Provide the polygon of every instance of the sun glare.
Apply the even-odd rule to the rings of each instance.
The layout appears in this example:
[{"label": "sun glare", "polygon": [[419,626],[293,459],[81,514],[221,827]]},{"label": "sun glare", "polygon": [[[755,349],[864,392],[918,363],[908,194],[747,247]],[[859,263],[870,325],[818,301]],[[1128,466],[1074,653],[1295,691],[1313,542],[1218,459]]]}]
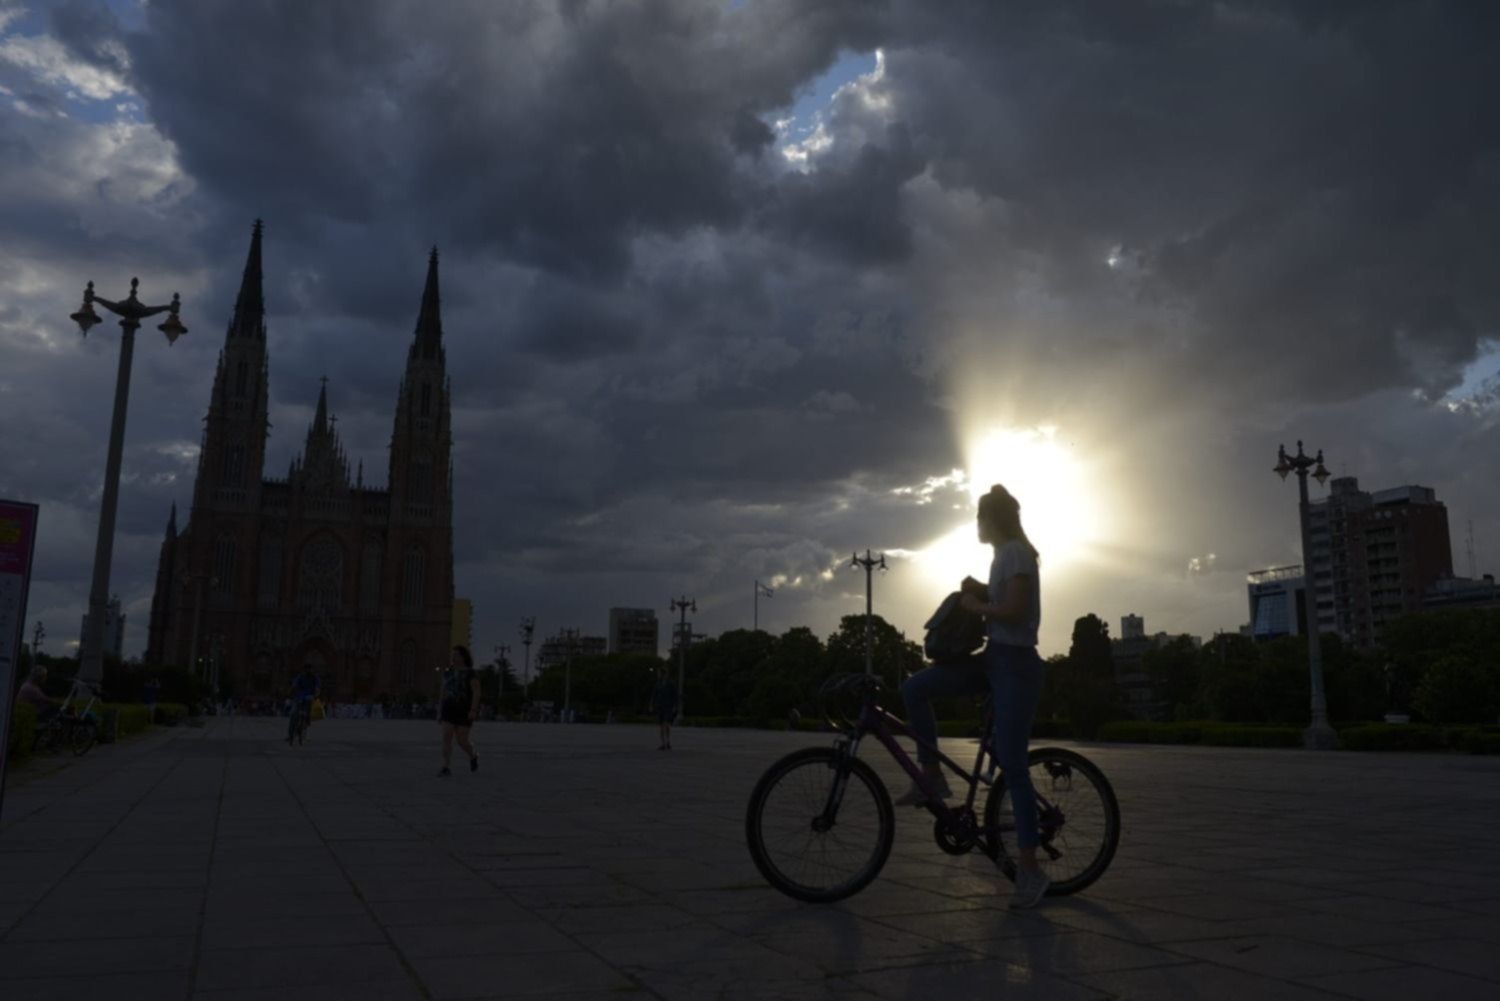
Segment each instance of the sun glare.
[{"label": "sun glare", "polygon": [[[1091,483],[1084,463],[1066,443],[1059,440],[1056,428],[1049,428],[993,430],[977,437],[968,448],[964,481],[973,504],[996,483],[1003,484],[1021,503],[1021,522],[1048,569],[1062,568],[1086,558],[1102,527],[1098,483]],[[978,541],[974,519],[975,507],[971,504],[956,527],[922,551],[922,562],[935,580],[953,588],[965,574],[983,578],[989,564],[990,550]]]}]

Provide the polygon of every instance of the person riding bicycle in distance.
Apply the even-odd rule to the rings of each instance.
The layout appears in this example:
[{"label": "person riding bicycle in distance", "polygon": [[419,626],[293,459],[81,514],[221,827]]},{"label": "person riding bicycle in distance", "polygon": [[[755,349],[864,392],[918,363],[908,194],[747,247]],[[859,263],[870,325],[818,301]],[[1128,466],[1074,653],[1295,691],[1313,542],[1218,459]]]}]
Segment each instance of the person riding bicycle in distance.
[{"label": "person riding bicycle in distance", "polygon": [[[901,688],[912,731],[918,739],[918,757],[927,783],[941,798],[951,794],[934,751],[937,739],[936,719],[930,702],[933,698],[990,692],[995,726],[993,751],[1003,771],[1015,815],[1018,862],[1012,908],[1033,907],[1046,894],[1050,882],[1036,861],[1039,836],[1037,804],[1028,761],[1028,747],[1033,719],[1041,696],[1045,666],[1036,649],[1040,612],[1038,554],[1021,526],[1019,502],[998,483],[979,499],[977,515],[978,540],[994,547],[985,601],[965,589],[961,607],[986,619],[986,644],[982,651],[957,660],[939,662],[911,676]],[[895,801],[898,805],[926,805],[926,792],[915,782],[910,790]]]},{"label": "person riding bicycle in distance", "polygon": [[305,718],[301,714],[310,713],[311,704],[320,692],[321,683],[311,663],[304,663],[300,673],[293,678],[290,691],[292,701],[287,740],[290,745],[295,738],[299,719]]},{"label": "person riding bicycle in distance", "polygon": [[47,667],[38,665],[32,668],[26,680],[17,691],[16,701],[31,704],[36,710],[38,723],[49,719],[59,711],[60,703],[46,694],[42,687],[48,675]]}]

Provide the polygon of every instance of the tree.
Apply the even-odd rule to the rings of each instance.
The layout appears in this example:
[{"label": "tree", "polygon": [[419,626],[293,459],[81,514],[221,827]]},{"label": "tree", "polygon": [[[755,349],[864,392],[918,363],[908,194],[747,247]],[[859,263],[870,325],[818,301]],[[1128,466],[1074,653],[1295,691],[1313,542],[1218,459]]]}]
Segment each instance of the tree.
[{"label": "tree", "polygon": [[[1500,609],[1455,609],[1435,612],[1412,613],[1388,623],[1381,633],[1392,708],[1410,707],[1425,716],[1425,711],[1417,705],[1417,695],[1428,672],[1444,661],[1460,660],[1477,665],[1500,687]],[[1445,686],[1456,681],[1455,667],[1449,666],[1442,682]],[[1443,700],[1434,701],[1436,689],[1430,688],[1426,703],[1435,707]]]},{"label": "tree", "polygon": [[1438,724],[1485,724],[1495,722],[1500,700],[1500,690],[1494,668],[1487,670],[1477,661],[1457,653],[1450,653],[1441,657],[1426,671],[1414,694],[1413,705],[1427,721]]},{"label": "tree", "polygon": [[1088,614],[1075,621],[1070,649],[1066,662],[1057,671],[1055,693],[1058,705],[1079,736],[1092,739],[1104,723],[1122,716],[1119,691],[1114,679],[1113,662],[1107,625],[1096,615]]},{"label": "tree", "polygon": [[1201,675],[1198,650],[1189,636],[1178,636],[1159,647],[1147,650],[1142,657],[1142,668],[1149,678],[1156,697],[1166,704],[1170,715],[1177,718],[1182,711],[1191,707],[1198,693]]},{"label": "tree", "polygon": [[[871,615],[871,629],[873,644],[873,671],[885,686],[895,689],[911,674],[926,666],[921,648],[879,615]],[[849,615],[842,618],[838,629],[828,640],[827,651],[828,674],[861,673],[865,672],[865,615]]]}]

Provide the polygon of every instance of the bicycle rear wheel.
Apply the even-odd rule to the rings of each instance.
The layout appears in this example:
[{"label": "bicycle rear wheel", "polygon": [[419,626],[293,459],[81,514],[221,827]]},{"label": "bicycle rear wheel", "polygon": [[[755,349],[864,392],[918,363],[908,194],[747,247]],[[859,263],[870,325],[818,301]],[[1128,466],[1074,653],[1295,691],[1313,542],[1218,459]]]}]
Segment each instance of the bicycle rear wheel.
[{"label": "bicycle rear wheel", "polygon": [[81,756],[91,749],[97,739],[98,731],[96,724],[91,720],[80,719],[74,723],[69,734],[69,744],[74,755]]},{"label": "bicycle rear wheel", "polygon": [[793,898],[814,903],[831,902],[850,896],[871,883],[888,859],[894,836],[894,817],[890,798],[881,780],[867,764],[830,748],[810,748],[790,754],[771,766],[756,784],[749,801],[746,820],[747,843],[756,866],[770,884]]},{"label": "bicycle rear wheel", "polygon": [[[1039,748],[1029,752],[1030,776],[1037,795],[1040,835],[1038,862],[1051,881],[1049,896],[1076,893],[1097,880],[1109,866],[1121,837],[1119,808],[1114,792],[1100,769],[1082,755],[1060,748]],[[991,788],[984,815],[994,859],[1008,879],[1015,879],[1015,829],[1011,799],[1003,775]]]}]

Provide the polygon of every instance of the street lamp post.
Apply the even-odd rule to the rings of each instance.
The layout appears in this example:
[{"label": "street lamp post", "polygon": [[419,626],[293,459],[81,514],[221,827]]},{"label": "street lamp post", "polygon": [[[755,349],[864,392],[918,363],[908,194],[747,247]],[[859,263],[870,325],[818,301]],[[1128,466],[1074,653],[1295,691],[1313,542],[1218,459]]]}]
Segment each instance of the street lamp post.
[{"label": "street lamp post", "polygon": [[31,649],[31,653],[33,662],[33,667],[37,666],[37,658],[41,649],[42,642],[46,635],[46,631],[42,620],[37,620],[34,627]]},{"label": "street lamp post", "polygon": [[526,616],[521,619],[520,626],[520,634],[525,652],[523,679],[523,700],[529,698],[530,652],[535,626],[535,616]]},{"label": "street lamp post", "polygon": [[95,295],[92,281],[88,282],[80,309],[71,316],[86,337],[90,328],[102,321],[92,306],[96,302],[120,317],[122,337],[98,533],[89,600],[89,612],[82,644],[78,676],[84,681],[102,681],[104,620],[107,602],[124,430],[126,419],[134,336],[142,320],[166,312],[169,318],[158,326],[171,344],[188,329],[179,321],[180,297],[175,292],[169,305],[147,306],[137,299],[138,279],[132,277],[129,297],[121,301],[111,301]]},{"label": "street lamp post", "polygon": [[579,632],[579,628],[565,628],[561,634],[564,641],[566,654],[565,667],[565,689],[562,722],[571,722],[571,670]]},{"label": "street lamp post", "polygon": [[679,648],[679,667],[677,689],[677,710],[676,721],[680,722],[685,716],[685,658],[691,636],[686,620],[686,615],[690,610],[696,613],[696,600],[685,596],[670,601],[670,610],[682,612],[677,637]]},{"label": "street lamp post", "polygon": [[1308,654],[1311,690],[1310,724],[1304,732],[1304,746],[1310,749],[1327,750],[1337,746],[1337,736],[1328,721],[1321,660],[1320,627],[1317,616],[1315,574],[1311,559],[1308,530],[1310,508],[1307,483],[1308,471],[1322,485],[1330,475],[1325,467],[1321,449],[1314,458],[1306,456],[1303,450],[1303,442],[1298,440],[1296,456],[1289,458],[1283,446],[1279,446],[1277,466],[1272,469],[1284,480],[1291,471],[1298,476],[1300,534],[1304,575],[1303,601],[1308,635]]},{"label": "street lamp post", "polygon": [[761,596],[769,598],[773,597],[775,591],[770,587],[763,584],[756,579],[755,581],[753,623],[753,630],[758,632],[758,601]]},{"label": "street lamp post", "polygon": [[198,653],[199,649],[199,636],[202,623],[202,614],[205,601],[204,585],[214,580],[210,575],[199,573],[194,574],[190,573],[183,582],[185,588],[194,584],[193,593],[194,606],[190,640],[190,655],[189,672],[196,677],[200,669]]},{"label": "street lamp post", "polygon": [[498,645],[494,647],[495,652],[498,676],[497,691],[497,702],[496,706],[497,718],[502,714],[503,690],[505,673],[508,666],[508,655],[510,651],[509,645]]},{"label": "street lamp post", "polygon": [[872,556],[871,551],[867,549],[865,557],[861,558],[856,553],[852,558],[851,568],[864,568],[867,580],[867,603],[865,621],[865,649],[866,675],[873,675],[873,628],[872,605],[872,577],[874,569],[887,570],[884,553],[877,557]]}]

